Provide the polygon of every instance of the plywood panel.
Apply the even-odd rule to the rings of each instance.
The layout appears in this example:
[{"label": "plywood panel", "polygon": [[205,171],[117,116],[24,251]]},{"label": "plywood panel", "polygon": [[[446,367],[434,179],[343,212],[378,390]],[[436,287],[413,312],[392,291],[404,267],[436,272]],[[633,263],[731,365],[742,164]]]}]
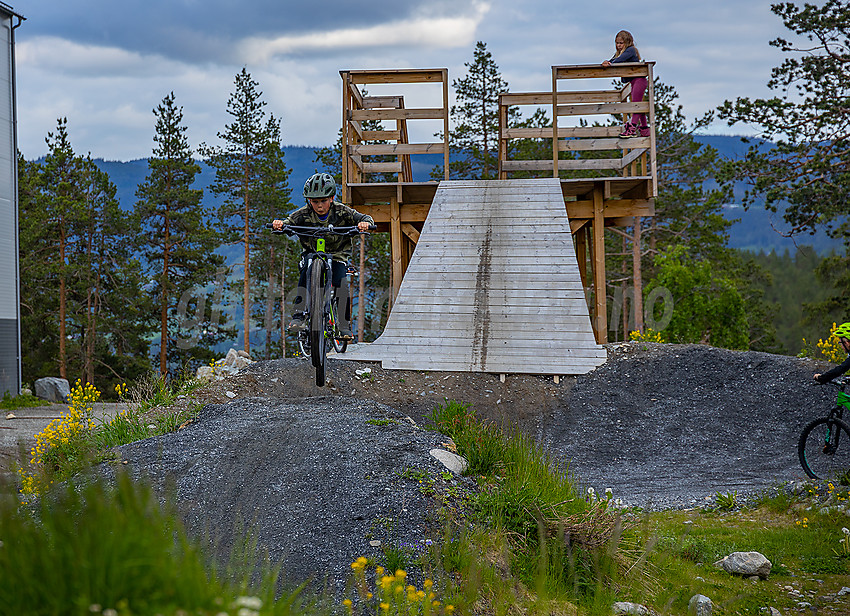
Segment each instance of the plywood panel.
[{"label": "plywood panel", "polygon": [[523,372],[547,374],[581,374],[606,361],[606,351],[595,342],[575,254],[559,179],[534,180],[470,181],[442,182],[436,194],[383,335],[374,343],[339,357],[346,359],[380,360],[385,367],[431,370],[444,369],[491,372]]}]

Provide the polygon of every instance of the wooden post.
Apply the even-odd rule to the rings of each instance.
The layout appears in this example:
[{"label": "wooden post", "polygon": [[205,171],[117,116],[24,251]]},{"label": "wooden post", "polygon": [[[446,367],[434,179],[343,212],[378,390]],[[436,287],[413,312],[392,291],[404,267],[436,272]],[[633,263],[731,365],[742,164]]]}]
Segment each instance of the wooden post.
[{"label": "wooden post", "polygon": [[654,93],[654,87],[653,64],[649,62],[646,66],[647,70],[647,100],[649,104],[648,125],[650,128],[650,156],[649,165],[651,166],[647,174],[651,176],[652,188],[651,196],[656,198],[658,194],[657,185],[656,147],[655,132]]},{"label": "wooden post", "polygon": [[342,178],[340,196],[343,203],[350,203],[349,192],[348,185],[350,181],[348,168],[350,164],[349,157],[347,156],[348,140],[348,125],[350,105],[350,93],[351,77],[349,72],[346,71],[341,73],[343,82],[342,101],[342,130],[341,141],[342,151],[340,154],[342,163],[341,168],[341,172]]},{"label": "wooden post", "polygon": [[607,311],[604,233],[604,213],[603,188],[598,182],[593,189],[593,207],[594,211],[593,232],[594,263],[593,263],[595,307],[595,315],[597,342],[602,344],[607,342]]},{"label": "wooden post", "polygon": [[642,275],[641,254],[642,232],[640,216],[635,216],[634,231],[632,242],[633,270],[633,298],[635,318],[635,328],[642,333],[644,333],[642,292]]},{"label": "wooden post", "polygon": [[587,246],[586,225],[581,227],[573,237],[578,267],[583,288],[587,289],[589,285],[587,279]]},{"label": "wooden post", "polygon": [[559,153],[558,120],[558,108],[557,67],[552,66],[552,97],[553,101],[552,114],[552,130],[553,152],[553,177],[558,179],[559,175],[558,163]]},{"label": "wooden post", "polygon": [[403,234],[401,229],[399,201],[396,196],[392,196],[390,203],[390,230],[392,266],[391,267],[391,279],[390,310],[398,293],[403,276],[402,249]]},{"label": "wooden post", "polygon": [[444,146],[444,179],[448,181],[450,176],[449,167],[450,163],[449,148],[449,98],[448,69],[442,69],[443,89],[443,102],[444,126],[443,130]]}]

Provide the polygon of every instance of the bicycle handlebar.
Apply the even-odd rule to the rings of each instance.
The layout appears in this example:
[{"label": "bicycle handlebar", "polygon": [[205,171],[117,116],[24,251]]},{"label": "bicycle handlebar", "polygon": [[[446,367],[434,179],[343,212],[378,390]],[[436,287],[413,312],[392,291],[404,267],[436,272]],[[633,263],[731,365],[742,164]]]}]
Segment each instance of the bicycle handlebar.
[{"label": "bicycle handlebar", "polygon": [[846,386],[850,384],[850,380],[846,377],[837,377],[824,383],[817,382],[821,385],[830,385],[838,388],[842,391],[844,391]]},{"label": "bicycle handlebar", "polygon": [[[351,236],[364,232],[359,230],[358,226],[353,226],[335,227],[331,225],[327,227],[299,226],[285,225],[279,230],[274,228],[272,223],[267,223],[266,227],[272,230],[272,233],[311,237],[318,237],[330,235]],[[367,229],[374,230],[378,227],[372,223]]]}]

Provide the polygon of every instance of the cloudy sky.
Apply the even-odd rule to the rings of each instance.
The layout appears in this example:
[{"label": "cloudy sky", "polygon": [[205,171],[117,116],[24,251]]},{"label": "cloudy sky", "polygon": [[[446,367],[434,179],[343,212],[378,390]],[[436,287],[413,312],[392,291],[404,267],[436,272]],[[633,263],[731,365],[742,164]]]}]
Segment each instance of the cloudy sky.
[{"label": "cloudy sky", "polygon": [[[281,118],[285,144],[319,146],[333,144],[340,124],[341,90],[340,70],[448,67],[450,79],[463,78],[477,41],[484,41],[513,92],[550,90],[552,65],[595,63],[611,56],[615,32],[630,29],[644,58],[656,62],[656,75],[678,90],[685,114],[691,119],[736,96],[766,96],[770,69],[781,62],[781,53],[768,45],[768,40],[786,34],[779,19],[770,11],[770,0],[716,0],[711,3],[682,0],[646,0],[630,5],[566,0],[381,0],[360,3],[338,0],[31,0],[5,0],[27,19],[16,32],[19,126],[19,147],[27,159],[46,153],[45,136],[65,116],[74,150],[115,161],[149,156],[153,143],[154,107],[172,90],[183,109],[190,143],[217,143],[216,135],[229,120],[225,107],[235,76],[244,66],[259,83],[268,110]],[[730,129],[718,121],[709,133],[752,134],[746,125]]]}]

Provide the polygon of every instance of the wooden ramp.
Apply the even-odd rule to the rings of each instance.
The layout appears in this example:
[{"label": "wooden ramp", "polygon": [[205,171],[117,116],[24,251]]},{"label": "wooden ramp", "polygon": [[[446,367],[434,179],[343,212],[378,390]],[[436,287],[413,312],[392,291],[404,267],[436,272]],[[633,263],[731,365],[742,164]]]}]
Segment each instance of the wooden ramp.
[{"label": "wooden ramp", "polygon": [[567,375],[586,373],[606,361],[606,350],[595,342],[559,180],[554,178],[483,181],[441,181],[383,333],[374,343],[337,357],[343,359],[381,361],[383,368],[395,369]]}]

